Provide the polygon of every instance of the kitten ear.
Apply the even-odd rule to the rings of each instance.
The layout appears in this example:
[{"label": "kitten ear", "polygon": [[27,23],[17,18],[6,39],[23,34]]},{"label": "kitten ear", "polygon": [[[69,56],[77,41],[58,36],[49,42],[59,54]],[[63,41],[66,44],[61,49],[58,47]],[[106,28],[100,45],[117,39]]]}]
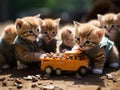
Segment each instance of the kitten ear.
[{"label": "kitten ear", "polygon": [[96,30],[95,33],[100,37],[98,38],[102,38],[103,37],[105,33],[104,29],[98,29],[100,30]]},{"label": "kitten ear", "polygon": [[21,19],[17,19],[15,23],[16,24],[16,28],[19,29],[21,28],[24,22],[25,21]]},{"label": "kitten ear", "polygon": [[97,17],[100,22],[101,20],[103,16],[104,15],[98,14],[97,13]]},{"label": "kitten ear", "polygon": [[40,18],[40,14],[38,14],[33,17],[35,18]]},{"label": "kitten ear", "polygon": [[82,25],[82,24],[76,21],[73,21],[74,25],[75,28],[73,29],[75,30],[74,33],[77,37],[78,31],[78,27]]},{"label": "kitten ear", "polygon": [[77,28],[82,25],[82,24],[76,21],[73,21],[75,29],[76,28]]},{"label": "kitten ear", "polygon": [[117,14],[117,19],[120,20],[120,13]]},{"label": "kitten ear", "polygon": [[67,30],[67,31],[70,35],[72,32],[72,31],[68,29]]},{"label": "kitten ear", "polygon": [[11,28],[7,27],[6,29],[5,27],[5,33],[7,34],[11,32]]},{"label": "kitten ear", "polygon": [[55,21],[57,24],[58,26],[61,19],[59,18],[57,19],[55,19]]},{"label": "kitten ear", "polygon": [[44,19],[43,21],[40,17],[38,23],[39,21],[39,25],[45,26],[45,24]]}]

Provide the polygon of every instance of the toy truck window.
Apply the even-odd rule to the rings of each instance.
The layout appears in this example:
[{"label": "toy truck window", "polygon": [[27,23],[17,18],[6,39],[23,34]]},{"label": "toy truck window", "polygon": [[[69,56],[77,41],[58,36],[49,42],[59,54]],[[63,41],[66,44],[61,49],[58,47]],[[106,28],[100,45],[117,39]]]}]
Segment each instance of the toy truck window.
[{"label": "toy truck window", "polygon": [[81,56],[79,54],[75,56],[76,61],[77,60],[81,60]]},{"label": "toy truck window", "polygon": [[67,58],[65,59],[69,60],[73,60],[73,56],[71,55],[67,55]]}]

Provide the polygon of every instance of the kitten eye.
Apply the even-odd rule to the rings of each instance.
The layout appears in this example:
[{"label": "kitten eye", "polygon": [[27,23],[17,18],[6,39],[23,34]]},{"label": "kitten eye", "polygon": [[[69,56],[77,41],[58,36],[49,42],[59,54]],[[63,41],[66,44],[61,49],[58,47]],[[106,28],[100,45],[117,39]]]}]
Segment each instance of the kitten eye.
[{"label": "kitten eye", "polygon": [[114,28],[115,26],[116,25],[111,25],[111,28]]},{"label": "kitten eye", "polygon": [[37,32],[39,32],[39,29],[37,29]]},{"label": "kitten eye", "polygon": [[55,32],[52,32],[52,34],[55,34]]},{"label": "kitten eye", "polygon": [[80,41],[80,38],[77,38],[77,41]]},{"label": "kitten eye", "polygon": [[84,43],[89,44],[90,44],[90,41],[87,41]]},{"label": "kitten eye", "polygon": [[46,32],[44,32],[44,34],[49,34]]},{"label": "kitten eye", "polygon": [[33,33],[32,29],[31,31],[30,29],[29,33]]},{"label": "kitten eye", "polygon": [[104,28],[106,29],[107,27],[105,24]]}]

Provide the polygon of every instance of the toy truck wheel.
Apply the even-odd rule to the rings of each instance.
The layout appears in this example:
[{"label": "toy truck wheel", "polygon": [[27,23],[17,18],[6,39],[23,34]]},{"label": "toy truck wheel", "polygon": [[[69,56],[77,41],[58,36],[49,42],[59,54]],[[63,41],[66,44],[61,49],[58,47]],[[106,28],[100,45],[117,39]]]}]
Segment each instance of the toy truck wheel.
[{"label": "toy truck wheel", "polygon": [[46,67],[44,71],[45,71],[46,74],[51,74],[53,70],[52,71],[52,67],[48,66],[49,67]]},{"label": "toy truck wheel", "polygon": [[62,72],[61,69],[57,68],[55,71],[57,75],[61,75]]},{"label": "toy truck wheel", "polygon": [[84,75],[87,73],[87,68],[83,66],[84,67],[80,67],[78,71],[79,74]]}]

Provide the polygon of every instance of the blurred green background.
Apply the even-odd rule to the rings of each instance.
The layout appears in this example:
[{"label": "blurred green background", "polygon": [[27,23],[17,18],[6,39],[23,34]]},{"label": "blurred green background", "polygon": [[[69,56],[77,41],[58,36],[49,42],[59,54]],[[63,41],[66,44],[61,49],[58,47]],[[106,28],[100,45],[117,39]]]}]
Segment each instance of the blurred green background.
[{"label": "blurred green background", "polygon": [[[22,18],[20,17],[35,15],[39,13],[41,14],[41,18],[58,18],[60,17],[63,21],[70,22],[74,20],[76,20],[81,21],[82,17],[91,10],[92,6],[93,6],[93,2],[98,1],[96,0],[0,0],[0,22],[6,21],[9,20],[13,20],[13,21],[17,18]],[[115,3],[115,4],[117,3],[119,7],[118,1],[119,3],[120,1],[118,0],[113,0],[111,1]]]}]

